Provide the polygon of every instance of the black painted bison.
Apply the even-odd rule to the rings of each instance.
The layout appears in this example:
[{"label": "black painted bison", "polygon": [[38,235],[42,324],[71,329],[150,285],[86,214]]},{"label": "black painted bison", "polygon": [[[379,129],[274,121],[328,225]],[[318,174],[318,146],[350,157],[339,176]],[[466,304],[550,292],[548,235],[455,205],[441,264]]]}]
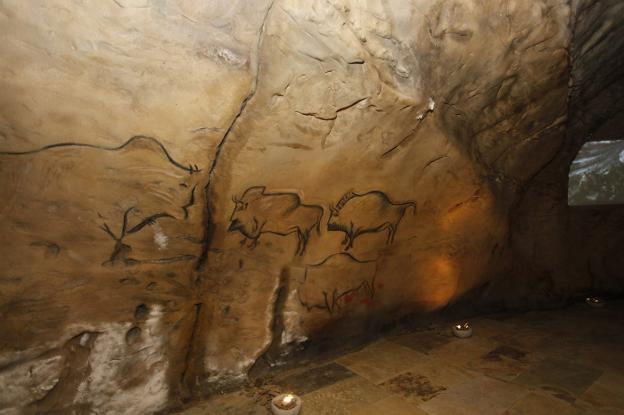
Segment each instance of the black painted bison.
[{"label": "black painted bison", "polygon": [[384,192],[374,190],[363,194],[349,192],[342,197],[335,207],[330,207],[331,214],[328,223],[328,231],[340,231],[345,233],[344,243],[346,251],[353,247],[354,241],[361,234],[380,232],[387,229],[388,233],[387,244],[392,243],[399,223],[408,208],[413,208],[416,214],[416,202],[393,203]]},{"label": "black painted bison", "polygon": [[233,197],[235,206],[231,216],[228,231],[238,231],[245,237],[240,244],[244,244],[251,239],[249,247],[254,248],[262,234],[267,233],[283,236],[295,233],[298,239],[296,254],[301,256],[304,252],[311,232],[314,228],[320,235],[320,224],[324,211],[321,206],[303,204],[297,193],[267,193],[265,186],[255,186],[247,189],[240,198]]}]

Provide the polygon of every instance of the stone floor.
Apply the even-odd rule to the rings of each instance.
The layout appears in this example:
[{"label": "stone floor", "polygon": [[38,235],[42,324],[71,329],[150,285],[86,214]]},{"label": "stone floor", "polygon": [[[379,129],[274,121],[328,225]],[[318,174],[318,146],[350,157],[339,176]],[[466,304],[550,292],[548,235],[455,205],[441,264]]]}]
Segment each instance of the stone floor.
[{"label": "stone floor", "polygon": [[300,415],[363,415],[386,414],[398,415],[549,414],[624,414],[624,302],[613,302],[601,309],[593,309],[581,303],[562,310],[486,316],[470,320],[475,332],[472,338],[464,339],[454,338],[446,326],[384,338],[358,351],[310,366],[280,373],[266,383],[214,398],[178,413],[184,415],[264,415],[269,413],[266,407],[272,395],[284,391],[291,391],[302,396],[304,404]]}]

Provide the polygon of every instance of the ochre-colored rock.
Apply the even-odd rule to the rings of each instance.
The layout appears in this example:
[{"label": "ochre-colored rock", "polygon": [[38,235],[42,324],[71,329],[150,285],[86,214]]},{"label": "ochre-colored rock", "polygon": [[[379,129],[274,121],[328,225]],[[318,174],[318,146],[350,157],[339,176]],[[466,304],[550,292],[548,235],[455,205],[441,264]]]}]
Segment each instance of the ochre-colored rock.
[{"label": "ochre-colored rock", "polygon": [[409,315],[433,313],[457,301],[470,301],[473,308],[553,306],[589,289],[623,291],[621,247],[622,208],[569,208],[566,204],[567,168],[585,140],[621,132],[622,70],[622,8],[617,1],[398,0],[264,1],[137,0],[24,2],[13,0],[0,3],[0,161],[2,206],[0,210],[0,413],[153,413],[242,380],[257,361],[278,364],[309,344],[358,336]]}]

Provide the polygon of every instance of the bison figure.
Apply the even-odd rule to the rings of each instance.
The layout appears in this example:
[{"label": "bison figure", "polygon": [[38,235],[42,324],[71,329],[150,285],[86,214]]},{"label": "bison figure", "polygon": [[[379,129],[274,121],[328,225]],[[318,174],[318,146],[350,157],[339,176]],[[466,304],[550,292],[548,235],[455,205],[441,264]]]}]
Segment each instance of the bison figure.
[{"label": "bison figure", "polygon": [[314,309],[325,310],[331,315],[345,307],[350,305],[365,304],[371,305],[375,295],[376,286],[375,282],[377,269],[376,260],[361,260],[344,251],[329,256],[317,264],[306,264],[304,277],[297,289],[297,293],[300,304],[310,311]]},{"label": "bison figure", "polygon": [[413,214],[416,212],[416,202],[393,203],[384,192],[374,190],[363,194],[351,192],[346,193],[335,206],[330,208],[331,213],[328,223],[328,231],[340,231],[345,233],[345,238],[342,243],[347,251],[353,247],[354,240],[362,234],[379,232],[388,229],[387,245],[392,243],[399,223],[408,208],[413,208]]},{"label": "bison figure", "polygon": [[242,245],[251,240],[249,247],[254,248],[262,234],[269,233],[282,236],[296,234],[298,241],[296,255],[303,255],[311,232],[314,228],[320,235],[320,224],[324,211],[321,206],[303,204],[297,194],[285,192],[279,193],[268,193],[265,186],[249,187],[240,198],[233,197],[235,206],[231,216],[228,231],[239,231],[243,236]]}]

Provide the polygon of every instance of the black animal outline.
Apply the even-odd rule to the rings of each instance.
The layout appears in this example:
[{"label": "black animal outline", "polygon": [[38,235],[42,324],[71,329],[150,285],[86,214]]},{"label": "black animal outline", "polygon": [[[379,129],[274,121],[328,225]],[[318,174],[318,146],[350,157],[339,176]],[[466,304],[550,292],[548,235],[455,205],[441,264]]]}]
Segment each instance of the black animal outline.
[{"label": "black animal outline", "polygon": [[[239,231],[244,237],[240,242],[241,246],[245,245],[249,241],[247,247],[253,249],[256,247],[262,234],[267,233],[281,236],[285,236],[295,233],[298,239],[297,248],[294,255],[302,256],[305,251],[312,230],[316,229],[318,236],[321,232],[321,221],[325,213],[325,209],[322,206],[303,203],[298,193],[292,192],[266,192],[266,186],[251,186],[245,190],[240,198],[232,195],[232,200],[235,205],[230,218],[229,232]],[[255,215],[251,218],[253,225],[251,230],[246,229],[245,224],[239,221],[236,217],[237,212],[245,211],[251,202],[255,202],[262,197],[275,197],[278,196],[283,196],[292,198],[291,206],[285,209],[282,215],[294,213],[296,210],[305,209],[309,212],[316,211],[316,219],[307,226],[304,224],[295,224],[282,230],[278,229],[268,229],[267,222],[276,218],[259,218]],[[245,196],[251,193],[259,195],[251,200],[246,201]]]},{"label": "black animal outline", "polygon": [[[132,249],[130,245],[124,243],[124,238],[128,235],[138,232],[146,226],[155,224],[158,219],[165,218],[171,218],[175,219],[175,217],[165,212],[160,212],[145,218],[132,228],[128,229],[128,214],[136,208],[134,206],[125,210],[123,216],[122,224],[119,237],[113,233],[107,223],[104,223],[98,227],[109,235],[115,241],[115,245],[109,259],[102,263],[103,266],[112,265],[121,260],[125,265],[133,265],[144,262],[155,263],[162,263],[175,262],[175,258],[165,258],[161,260],[138,260],[127,257]],[[187,260],[187,256],[181,256],[179,260]],[[102,216],[98,213],[100,217]]]},{"label": "black animal outline", "polygon": [[166,159],[174,166],[191,174],[197,173],[201,171],[196,164],[190,164],[186,166],[180,163],[174,159],[164,145],[160,141],[153,137],[142,135],[135,135],[119,146],[110,147],[86,143],[69,142],[65,142],[50,144],[37,149],[22,151],[0,151],[0,155],[11,155],[16,156],[36,154],[50,149],[68,147],[75,147],[88,148],[109,151],[119,151],[136,141],[144,140],[152,143],[159,147]]},{"label": "black animal outline", "polygon": [[372,301],[375,297],[376,292],[375,288],[377,273],[377,259],[367,260],[361,260],[357,258],[350,253],[346,252],[338,252],[330,255],[318,263],[306,265],[302,284],[307,281],[309,268],[320,268],[327,262],[334,257],[339,256],[346,256],[352,261],[362,264],[371,263],[375,263],[375,268],[371,280],[363,280],[356,286],[340,292],[335,288],[330,292],[322,290],[323,299],[323,304],[308,304],[302,299],[299,290],[297,290],[297,295],[300,305],[306,308],[307,312],[314,309],[325,310],[332,315],[341,308],[341,300],[351,294],[357,293],[363,290],[367,300]]},{"label": "black animal outline", "polygon": [[[183,254],[172,257],[143,260],[139,260],[125,257],[131,251],[131,247],[123,242],[124,236],[140,231],[144,226],[154,224],[158,219],[166,217],[176,218],[165,212],[158,213],[146,218],[138,224],[127,231],[128,214],[135,208],[131,207],[124,212],[122,224],[121,234],[118,238],[106,223],[98,227],[104,231],[115,241],[115,246],[109,258],[101,265],[109,265],[121,260],[127,265],[143,263],[162,264],[195,259],[197,255]],[[71,142],[63,142],[50,144],[36,149],[23,151],[0,151],[0,156],[21,156],[32,155],[59,148],[73,147],[94,149],[110,152],[120,151],[134,143],[144,141],[155,145],[168,162],[176,168],[183,170],[190,174],[198,173],[202,170],[195,164],[183,165],[174,159],[163,143],[154,137],[143,135],[135,135],[120,145],[111,147],[87,143]],[[194,185],[191,190],[188,202],[181,207],[184,215],[184,219],[188,219],[189,215],[188,209],[196,203],[195,192],[197,185]],[[43,246],[54,250],[54,256],[58,255],[59,247],[55,244],[48,246],[46,241],[32,243],[31,246]],[[184,187],[188,187],[187,183],[179,183]]]},{"label": "black animal outline", "polygon": [[[413,201],[398,203],[393,202],[385,193],[379,190],[373,190],[361,194],[350,191],[343,195],[336,205],[330,206],[330,215],[327,227],[328,231],[341,231],[345,233],[345,237],[341,244],[345,245],[345,252],[354,246],[354,241],[358,236],[369,233],[376,233],[388,229],[388,235],[386,244],[390,244],[394,242],[394,238],[399,224],[404,216],[405,212],[408,208],[413,208],[416,214],[417,203]],[[357,228],[356,224],[351,220],[348,221],[348,227],[336,223],[332,223],[332,218],[339,217],[340,211],[344,208],[347,203],[355,198],[365,197],[370,195],[374,195],[380,198],[386,204],[401,210],[397,216],[397,220],[393,222],[386,221],[377,226],[363,229]]]},{"label": "black animal outline", "polygon": [[184,215],[184,220],[188,219],[189,215],[189,213],[188,209],[191,207],[195,204],[195,192],[197,185],[193,185],[188,202],[184,205],[183,204],[182,208]]}]

